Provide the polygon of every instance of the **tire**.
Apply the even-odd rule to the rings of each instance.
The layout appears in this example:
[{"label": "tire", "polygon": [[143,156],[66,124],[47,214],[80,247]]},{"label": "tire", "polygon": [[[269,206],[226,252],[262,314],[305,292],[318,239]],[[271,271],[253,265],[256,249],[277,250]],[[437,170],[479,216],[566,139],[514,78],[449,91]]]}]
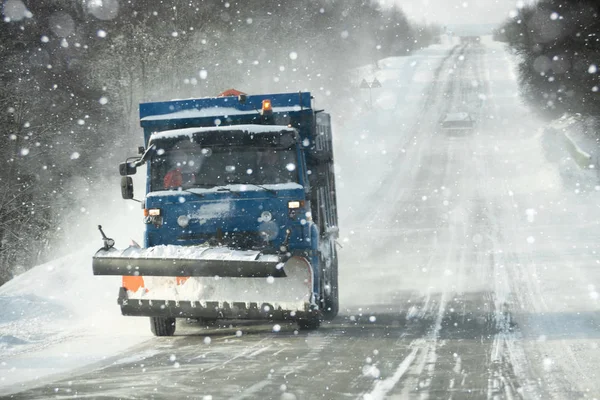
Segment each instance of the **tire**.
[{"label": "tire", "polygon": [[151,329],[152,333],[156,336],[173,336],[175,332],[176,326],[176,322],[175,318],[161,317],[150,317],[150,321]]},{"label": "tire", "polygon": [[308,331],[315,330],[319,328],[321,323],[320,319],[317,317],[313,317],[315,318],[307,319],[301,319],[297,321],[299,329],[304,331]]},{"label": "tire", "polygon": [[337,256],[334,256],[331,264],[329,284],[331,288],[330,292],[326,293],[323,289],[323,308],[322,312],[324,320],[333,320],[337,315],[339,311],[339,299],[338,276],[338,261]]}]

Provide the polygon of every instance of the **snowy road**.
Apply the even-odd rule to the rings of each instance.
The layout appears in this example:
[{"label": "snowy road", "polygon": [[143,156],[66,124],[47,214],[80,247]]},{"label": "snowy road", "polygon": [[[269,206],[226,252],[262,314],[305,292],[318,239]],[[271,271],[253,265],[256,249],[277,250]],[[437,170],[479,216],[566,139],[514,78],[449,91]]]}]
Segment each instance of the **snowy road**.
[{"label": "snowy road", "polygon": [[[600,398],[600,310],[598,301],[600,284],[600,208],[594,181],[570,181],[545,157],[539,135],[541,125],[520,102],[512,62],[500,45],[486,41],[479,45],[459,45],[450,49],[425,50],[418,56],[385,60],[376,75],[384,87],[374,100],[377,108],[356,119],[353,138],[338,146],[340,195],[343,239],[340,279],[342,311],[337,319],[314,333],[296,332],[294,325],[283,324],[275,333],[273,324],[237,323],[230,327],[202,327],[181,321],[176,338],[153,338],[116,357],[49,384],[12,396],[21,399],[84,397],[230,399],[314,399],[318,398],[395,399],[429,398],[548,399]],[[470,111],[478,120],[474,133],[454,136],[440,130],[437,123],[445,112]]]}]

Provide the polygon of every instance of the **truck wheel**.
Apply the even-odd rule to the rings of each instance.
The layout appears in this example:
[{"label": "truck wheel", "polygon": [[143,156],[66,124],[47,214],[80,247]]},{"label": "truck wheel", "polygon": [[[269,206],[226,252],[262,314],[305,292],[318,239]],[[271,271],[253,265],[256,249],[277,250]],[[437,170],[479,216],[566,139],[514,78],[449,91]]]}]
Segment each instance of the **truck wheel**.
[{"label": "truck wheel", "polygon": [[338,260],[336,255],[332,260],[329,281],[330,290],[328,294],[325,290],[324,293],[323,308],[322,313],[325,320],[330,320],[334,319],[337,315],[339,311],[339,301],[338,278]]},{"label": "truck wheel", "polygon": [[152,333],[156,336],[173,336],[176,326],[176,322],[175,318],[161,317],[150,317],[150,321],[151,329]]},{"label": "truck wheel", "polygon": [[305,331],[318,329],[320,326],[321,320],[317,317],[313,317],[315,318],[305,319],[301,319],[297,321],[300,330],[305,330]]}]

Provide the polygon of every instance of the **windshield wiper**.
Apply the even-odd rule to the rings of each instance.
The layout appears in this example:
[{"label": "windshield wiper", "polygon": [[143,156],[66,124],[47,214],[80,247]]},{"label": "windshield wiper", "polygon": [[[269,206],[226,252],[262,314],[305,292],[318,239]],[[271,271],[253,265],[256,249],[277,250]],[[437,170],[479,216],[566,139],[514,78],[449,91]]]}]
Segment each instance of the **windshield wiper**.
[{"label": "windshield wiper", "polygon": [[227,183],[230,184],[249,185],[250,185],[258,187],[266,191],[275,195],[277,195],[277,191],[268,188],[262,185],[252,183],[233,181],[230,182]]},{"label": "windshield wiper", "polygon": [[251,185],[261,188],[266,191],[275,195],[277,195],[277,191],[272,189],[266,188],[265,186],[257,184],[249,183]]},{"label": "windshield wiper", "polygon": [[241,194],[239,192],[233,191],[230,189],[226,187],[220,187],[216,190],[219,191],[225,191],[233,193],[237,196],[239,197]]},{"label": "windshield wiper", "polygon": [[216,188],[217,188],[216,191],[227,191],[233,193],[238,196],[240,196],[240,193],[232,191],[232,190],[226,187],[225,188],[223,184],[203,183],[198,183],[193,186],[196,187]]},{"label": "windshield wiper", "polygon": [[186,189],[182,189],[183,192],[190,193],[195,195],[201,198],[205,197],[204,196],[204,194],[199,193],[191,191],[191,190]]},{"label": "windshield wiper", "polygon": [[212,188],[215,187],[219,187],[218,191],[227,191],[238,194],[239,196],[239,192],[234,191],[224,186],[229,185],[250,185],[258,187],[272,194],[277,195],[277,191],[268,188],[262,185],[258,184],[251,183],[238,181],[229,181],[223,184],[219,184],[199,183],[194,186],[199,186]]}]

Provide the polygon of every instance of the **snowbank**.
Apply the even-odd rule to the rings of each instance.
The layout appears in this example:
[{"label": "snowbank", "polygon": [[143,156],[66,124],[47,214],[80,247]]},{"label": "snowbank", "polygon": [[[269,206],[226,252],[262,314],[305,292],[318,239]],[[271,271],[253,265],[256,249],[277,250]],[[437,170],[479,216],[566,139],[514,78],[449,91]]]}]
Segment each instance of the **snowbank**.
[{"label": "snowbank", "polygon": [[541,134],[541,140],[546,158],[552,163],[557,164],[561,175],[565,180],[592,190],[597,190],[599,177],[598,172],[598,167],[600,160],[600,142],[595,129],[596,124],[593,119],[584,117],[580,115],[566,115],[553,121],[546,126]]},{"label": "snowbank", "polygon": [[52,375],[62,374],[74,369],[106,359],[150,337],[150,329],[146,318],[126,318],[121,316],[116,300],[118,289],[120,285],[120,277],[97,277],[92,275],[91,259],[98,246],[91,246],[73,254],[36,267],[8,282],[0,288],[0,394],[15,392],[40,384],[50,379]]},{"label": "snowbank", "polygon": [[581,168],[586,169],[595,164],[600,154],[600,140],[595,129],[595,120],[578,115],[565,115],[549,124],[548,128],[564,135],[565,145],[566,149]]}]

